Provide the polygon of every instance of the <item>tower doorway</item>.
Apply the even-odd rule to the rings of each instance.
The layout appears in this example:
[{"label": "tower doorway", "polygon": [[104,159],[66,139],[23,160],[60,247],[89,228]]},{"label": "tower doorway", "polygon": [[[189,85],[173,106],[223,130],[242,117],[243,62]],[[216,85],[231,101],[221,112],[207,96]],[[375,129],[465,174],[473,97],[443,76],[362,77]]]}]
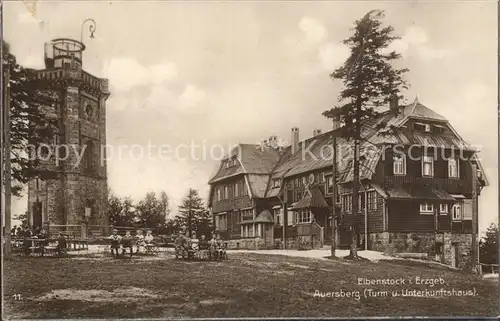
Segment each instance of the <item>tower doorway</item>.
[{"label": "tower doorway", "polygon": [[38,201],[33,204],[33,212],[32,210],[33,216],[33,228],[38,229],[42,228],[43,219],[42,218],[42,202],[41,202]]}]

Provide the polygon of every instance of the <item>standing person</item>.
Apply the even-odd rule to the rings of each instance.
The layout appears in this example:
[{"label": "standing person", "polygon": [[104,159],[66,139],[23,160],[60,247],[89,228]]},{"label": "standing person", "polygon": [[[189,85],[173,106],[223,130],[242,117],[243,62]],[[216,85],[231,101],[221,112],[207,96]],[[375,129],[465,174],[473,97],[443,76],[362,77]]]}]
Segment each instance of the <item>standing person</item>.
[{"label": "standing person", "polygon": [[30,228],[28,226],[23,232],[23,250],[25,255],[28,256],[29,256],[30,252],[31,241],[29,240],[32,236],[32,233]]},{"label": "standing person", "polygon": [[212,259],[217,259],[217,243],[216,239],[214,235],[212,235],[212,237],[210,241],[209,242],[209,258]]},{"label": "standing person", "polygon": [[136,253],[139,253],[141,247],[144,247],[145,239],[144,234],[143,236],[143,231],[139,229],[136,233]]},{"label": "standing person", "polygon": [[118,231],[117,229],[113,229],[113,233],[109,238],[111,242],[111,254],[117,256],[119,255],[119,252],[118,252],[121,241],[121,237],[122,236],[118,235]]},{"label": "standing person", "polygon": [[127,247],[128,248],[130,249],[130,257],[132,257],[132,242],[133,238],[131,235],[130,231],[127,231],[125,235],[122,239],[122,255],[125,255]]},{"label": "standing person", "polygon": [[62,232],[60,232],[58,237],[57,240],[57,248],[56,248],[58,255],[62,255],[66,251],[67,247],[67,242]]}]

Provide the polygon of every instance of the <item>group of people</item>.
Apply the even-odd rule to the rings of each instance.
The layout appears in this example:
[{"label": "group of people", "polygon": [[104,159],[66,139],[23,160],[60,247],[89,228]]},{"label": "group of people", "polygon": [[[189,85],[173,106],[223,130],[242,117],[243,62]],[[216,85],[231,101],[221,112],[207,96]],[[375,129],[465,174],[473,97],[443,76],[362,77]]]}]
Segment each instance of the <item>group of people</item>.
[{"label": "group of people", "polygon": [[47,230],[43,228],[27,228],[25,229],[19,229],[16,236],[23,239],[23,251],[25,255],[29,255],[32,251],[34,240],[38,238],[37,246],[35,246],[39,251],[42,256],[45,254],[45,247],[49,245],[49,243],[56,242],[56,253],[60,255],[66,252],[67,246],[67,242],[66,238],[62,232],[58,234],[57,238],[51,238]]},{"label": "group of people", "polygon": [[135,252],[136,254],[140,253],[141,249],[145,248],[153,242],[154,238],[151,230],[147,230],[145,236],[142,230],[137,230],[135,236],[132,236],[130,231],[126,231],[126,233],[123,237],[118,234],[118,230],[114,229],[112,234],[109,238],[111,245],[111,254],[118,257],[120,248],[121,248],[122,255],[126,255],[126,250],[129,249],[130,251],[130,256],[132,256],[133,252],[134,245],[136,249]]},{"label": "group of people", "polygon": [[175,244],[177,255],[181,256],[184,258],[189,258],[191,254],[195,257],[202,259],[222,259],[226,254],[226,250],[223,242],[219,234],[215,235],[209,240],[207,240],[205,235],[201,235],[201,239],[198,239],[195,232],[193,232],[191,237],[189,237],[189,231],[184,234],[181,231],[175,241]]}]

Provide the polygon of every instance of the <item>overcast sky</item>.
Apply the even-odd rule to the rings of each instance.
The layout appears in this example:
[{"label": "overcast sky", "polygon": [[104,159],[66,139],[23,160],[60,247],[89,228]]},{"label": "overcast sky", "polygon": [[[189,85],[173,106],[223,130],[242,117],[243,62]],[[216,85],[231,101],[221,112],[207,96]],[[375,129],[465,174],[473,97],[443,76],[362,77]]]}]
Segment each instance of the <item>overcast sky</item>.
[{"label": "overcast sky", "polygon": [[[107,143],[113,147],[150,144],[174,147],[184,144],[231,146],[240,142],[253,143],[274,134],[289,140],[291,127],[300,127],[300,139],[311,137],[314,127],[327,131],[330,123],[320,114],[335,103],[340,86],[329,78],[330,72],[342,63],[347,54],[340,41],[350,34],[353,22],[372,9],[385,9],[385,23],[393,25],[402,39],[393,45],[404,55],[399,65],[410,68],[407,78],[412,87],[405,94],[410,102],[418,95],[419,101],[449,119],[465,140],[474,145],[481,145],[481,155],[491,186],[485,189],[480,201],[480,226],[482,230],[498,218],[497,149],[497,7],[496,2],[356,2],[188,2],[58,2],[27,5],[22,2],[4,2],[4,36],[20,63],[26,67],[43,68],[44,42],[61,36],[80,40],[81,22],[86,18],[93,18],[98,23],[94,39],[89,39],[85,31],[83,40],[87,46],[84,56],[84,69],[97,76],[109,78],[112,94],[107,103]],[[116,194],[140,199],[147,192],[165,190],[171,198],[173,213],[190,186],[200,190],[202,197],[207,195],[209,178],[216,168],[218,161],[211,159],[159,159],[153,154],[149,159],[134,159],[130,156],[114,157],[108,161],[109,184]],[[15,199],[13,203],[14,214],[25,211],[26,199]],[[181,157],[189,156],[185,150]]]}]

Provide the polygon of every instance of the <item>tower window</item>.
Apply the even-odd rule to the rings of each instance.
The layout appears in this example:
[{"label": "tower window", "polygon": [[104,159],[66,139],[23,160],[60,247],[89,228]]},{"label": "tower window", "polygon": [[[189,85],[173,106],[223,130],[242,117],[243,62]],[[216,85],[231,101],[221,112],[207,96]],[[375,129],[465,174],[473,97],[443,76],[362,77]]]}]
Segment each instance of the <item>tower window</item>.
[{"label": "tower window", "polygon": [[96,147],[94,142],[90,140],[88,140],[84,146],[85,150],[84,151],[84,155],[82,161],[82,167],[84,171],[88,173],[92,173],[95,172],[96,168],[96,157],[95,153],[96,151]]},{"label": "tower window", "polygon": [[91,118],[93,113],[92,107],[90,104],[86,105],[85,110],[85,111],[87,119],[90,119]]}]

